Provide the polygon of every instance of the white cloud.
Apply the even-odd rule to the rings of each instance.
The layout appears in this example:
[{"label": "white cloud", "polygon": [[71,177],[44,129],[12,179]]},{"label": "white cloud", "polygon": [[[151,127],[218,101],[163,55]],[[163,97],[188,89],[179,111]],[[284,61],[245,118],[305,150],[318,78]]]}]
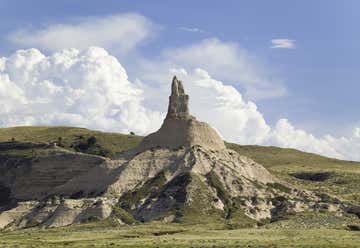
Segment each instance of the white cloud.
[{"label": "white cloud", "polygon": [[125,70],[115,57],[109,55],[103,48],[92,47],[81,52],[76,49],[69,49],[54,53],[50,56],[46,56],[36,49],[19,50],[9,57],[0,59],[0,106],[6,106],[0,109],[0,126],[31,125],[70,125],[83,126],[96,129],[119,131],[126,133],[133,131],[143,134],[156,129],[162,121],[161,113],[147,109],[142,105],[143,91],[140,87],[129,81]]},{"label": "white cloud", "polygon": [[271,41],[272,45],[271,48],[275,48],[288,49],[294,49],[296,47],[295,44],[295,40],[289,39],[272,39]]},{"label": "white cloud", "polygon": [[360,128],[359,127],[355,127],[357,128],[354,128],[353,132],[353,136],[357,138],[360,138]]},{"label": "white cloud", "polygon": [[141,68],[142,74],[140,77],[145,80],[164,81],[165,77],[161,76],[162,72],[167,71],[171,68],[183,68],[190,71],[196,68],[202,68],[207,71],[211,72],[213,77],[240,87],[244,89],[244,93],[246,98],[254,100],[269,98],[274,98],[284,96],[287,92],[285,87],[280,80],[273,79],[273,75],[267,72],[270,70],[266,68],[237,43],[229,42],[224,42],[215,38],[210,38],[190,45],[173,48],[165,49],[158,58],[144,59],[138,68]]},{"label": "white cloud", "polygon": [[311,134],[310,134],[305,131],[300,129],[296,129],[287,119],[280,119],[272,130],[268,137],[267,143],[276,146],[294,148],[302,150],[334,157],[344,158],[343,154],[336,150],[336,148],[331,144],[330,144],[326,138],[317,138]]},{"label": "white cloud", "polygon": [[195,33],[207,33],[206,31],[195,27],[180,27],[179,29],[183,31]]},{"label": "white cloud", "polygon": [[348,137],[334,137],[328,134],[321,137],[317,137],[303,130],[295,128],[287,119],[280,119],[275,126],[270,132],[265,144],[273,145],[283,147],[288,147],[336,158],[343,159],[360,161],[360,153],[358,152],[360,148],[360,137],[357,135],[360,128],[356,127],[352,135]]},{"label": "white cloud", "polygon": [[157,26],[148,19],[141,15],[128,13],[129,14],[123,14],[100,17],[91,17],[78,19],[73,23],[65,24],[67,23],[49,25],[41,29],[24,28],[10,33],[8,39],[12,42],[25,48],[35,47],[39,47],[48,51],[57,51],[63,49],[71,48],[84,49],[90,46],[98,46],[124,53],[131,50],[140,43],[152,36],[157,31]]}]

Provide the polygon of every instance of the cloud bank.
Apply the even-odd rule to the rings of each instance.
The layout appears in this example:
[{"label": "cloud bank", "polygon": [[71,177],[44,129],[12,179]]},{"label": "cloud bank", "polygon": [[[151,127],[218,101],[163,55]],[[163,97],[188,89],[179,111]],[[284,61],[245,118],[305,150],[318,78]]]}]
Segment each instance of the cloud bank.
[{"label": "cloud bank", "polygon": [[147,109],[142,105],[143,93],[142,89],[129,81],[125,70],[115,57],[108,54],[103,48],[92,47],[81,52],[76,49],[69,49],[54,53],[47,57],[37,49],[19,50],[7,58],[0,58],[0,104],[5,107],[0,109],[0,126],[33,125],[73,125],[105,130],[113,130],[127,133],[133,131],[140,133],[145,133],[154,130],[159,126],[162,117],[161,113]]}]

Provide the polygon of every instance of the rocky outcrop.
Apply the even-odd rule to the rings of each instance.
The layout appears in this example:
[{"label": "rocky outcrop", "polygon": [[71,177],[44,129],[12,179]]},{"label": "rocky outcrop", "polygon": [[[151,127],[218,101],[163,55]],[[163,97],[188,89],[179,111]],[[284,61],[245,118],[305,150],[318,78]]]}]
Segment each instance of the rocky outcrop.
[{"label": "rocky outcrop", "polygon": [[350,212],[349,207],[338,199],[295,188],[280,181],[259,164],[248,158],[226,148],[218,133],[206,123],[199,121],[189,113],[189,96],[185,94],[183,83],[174,77],[167,116],[158,131],[144,138],[139,147],[119,155],[117,159],[112,160],[90,155],[61,151],[37,158],[18,160],[0,159],[0,188],[4,191],[0,200],[0,227],[9,229],[35,226],[44,227],[55,227],[69,225],[95,219],[102,219],[110,217],[117,218],[118,223],[134,218],[139,221],[161,220],[166,221],[185,221],[194,222],[219,221],[238,227],[246,223],[254,224],[258,221],[265,219],[277,220],[285,214],[307,210],[329,210],[341,215],[344,211]]},{"label": "rocky outcrop", "polygon": [[[10,190],[10,195],[7,197],[17,201],[30,200],[41,200],[49,196],[55,188],[60,186],[90,170],[99,166],[106,161],[106,159],[98,156],[64,151],[54,151],[54,154],[50,153],[46,156],[39,156],[35,158],[22,158],[2,156],[0,154],[0,160],[4,161],[0,165],[0,184],[2,187]],[[76,192],[76,188],[74,188],[72,193]]]},{"label": "rocky outcrop", "polygon": [[49,199],[49,200],[43,202],[31,201],[19,203],[17,207],[4,211],[0,215],[0,229],[3,228],[10,230],[21,228],[27,228],[36,226],[49,227],[58,227],[90,221],[99,220],[107,218],[112,214],[115,203],[112,199],[97,197],[99,198],[68,199],[63,199],[58,201]]}]

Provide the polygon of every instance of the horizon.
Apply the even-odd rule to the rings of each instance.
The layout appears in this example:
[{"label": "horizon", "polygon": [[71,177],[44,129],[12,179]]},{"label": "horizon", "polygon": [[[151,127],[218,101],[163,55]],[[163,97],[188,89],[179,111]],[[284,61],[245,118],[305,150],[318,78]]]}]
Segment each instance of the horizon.
[{"label": "horizon", "polygon": [[360,50],[360,35],[355,30],[355,25],[360,19],[356,11],[360,5],[358,1],[306,1],[296,3],[280,0],[267,3],[256,1],[232,1],[208,3],[204,1],[173,3],[139,1],[135,3],[112,1],[102,4],[96,1],[88,1],[86,6],[79,1],[66,1],[51,3],[41,0],[35,5],[28,2],[1,0],[0,7],[4,13],[0,29],[0,103],[4,106],[0,111],[0,127],[27,126],[77,126],[99,131],[127,133],[131,131],[141,135],[145,135],[158,129],[165,115],[172,76],[176,74],[183,83],[190,98],[190,112],[202,121],[206,121],[220,133],[223,139],[233,143],[285,147],[342,159],[360,161],[360,122],[357,107],[360,76],[358,72],[356,52]]}]

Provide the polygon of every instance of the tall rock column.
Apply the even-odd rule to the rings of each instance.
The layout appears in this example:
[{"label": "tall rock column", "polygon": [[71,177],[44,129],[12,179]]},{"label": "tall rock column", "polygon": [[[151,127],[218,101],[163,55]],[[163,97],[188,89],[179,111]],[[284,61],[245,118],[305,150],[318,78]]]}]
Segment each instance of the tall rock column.
[{"label": "tall rock column", "polygon": [[175,77],[177,76],[174,76],[172,82],[172,88],[171,94],[169,98],[169,103],[168,112],[166,118],[166,119],[173,118],[186,118],[190,117],[188,105],[189,100],[189,96],[185,94],[182,82]]},{"label": "tall rock column", "polygon": [[162,125],[159,130],[145,137],[144,138],[141,143],[135,150],[137,152],[141,152],[147,149],[154,148],[163,148],[172,149],[182,147],[188,148],[197,145],[201,146],[208,149],[217,150],[221,150],[226,148],[224,142],[214,129],[210,127],[207,123],[198,121],[194,116],[190,115],[188,106],[189,102],[189,96],[185,92],[182,82],[174,76],[172,81],[171,92],[169,99],[168,113]]}]

